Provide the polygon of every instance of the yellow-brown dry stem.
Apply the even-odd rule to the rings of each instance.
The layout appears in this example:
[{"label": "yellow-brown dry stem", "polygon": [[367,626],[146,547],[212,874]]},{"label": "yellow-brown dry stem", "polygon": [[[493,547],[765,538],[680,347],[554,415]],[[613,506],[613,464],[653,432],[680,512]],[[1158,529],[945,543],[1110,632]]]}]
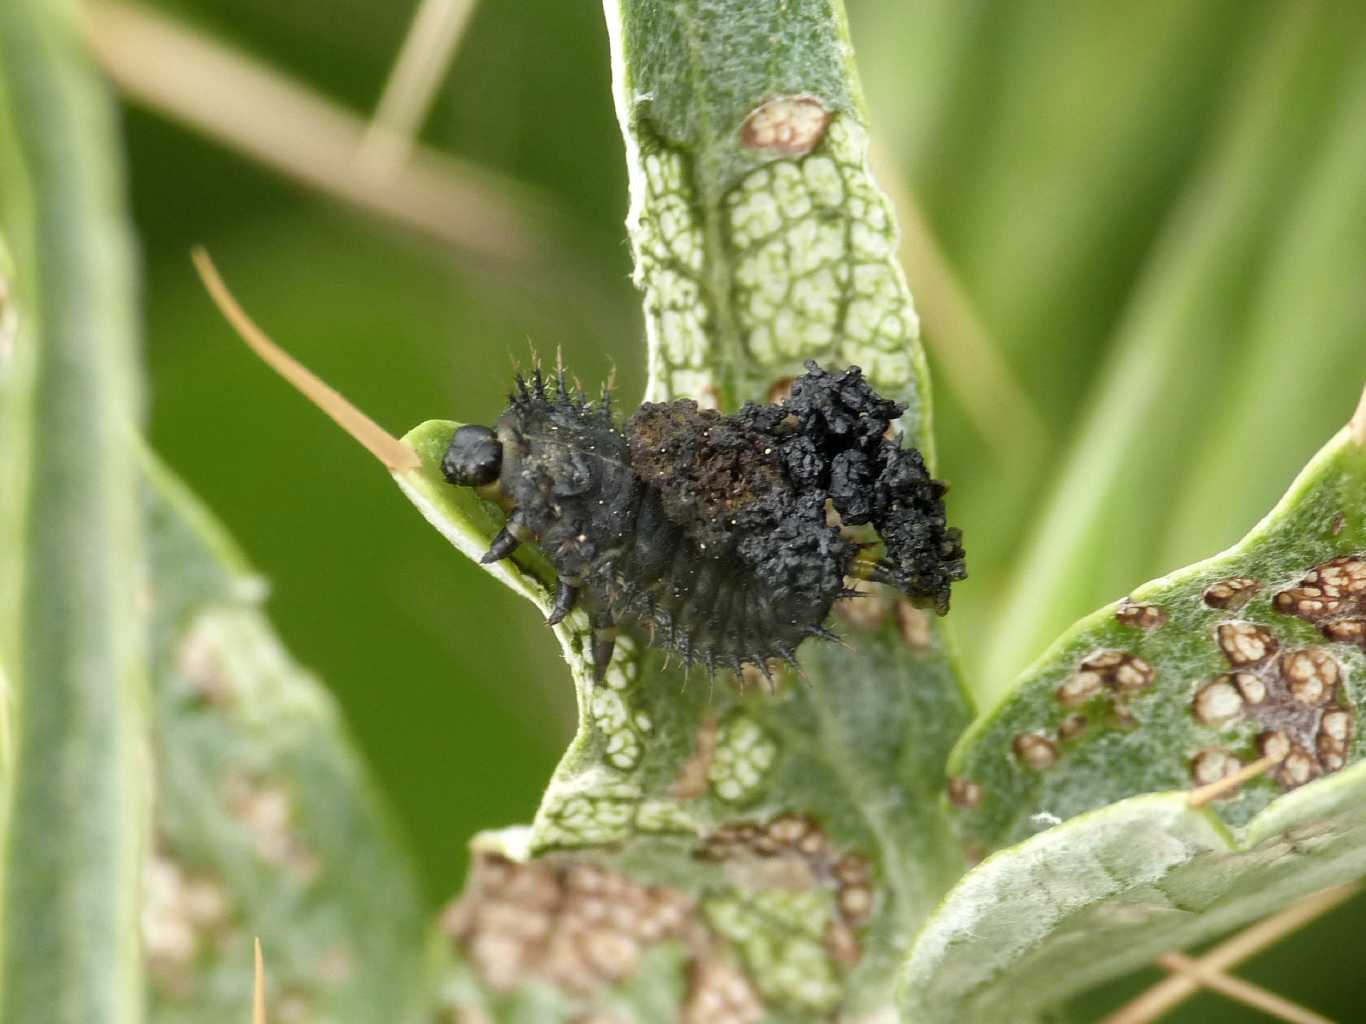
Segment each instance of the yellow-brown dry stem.
[{"label": "yellow-brown dry stem", "polygon": [[418,469],[421,464],[417,454],[406,443],[391,435],[360,410],[272,341],[246,313],[226,286],[206,251],[196,246],[192,251],[192,260],[204,284],[220,311],[239,335],[257,355],[375,456],[394,474]]},{"label": "yellow-brown dry stem", "polygon": [[267,1024],[265,976],[261,943],[259,937],[254,941],[254,983],[252,1020],[253,1024]]},{"label": "yellow-brown dry stem", "polygon": [[1266,756],[1252,762],[1235,772],[1217,781],[1193,790],[1188,797],[1188,805],[1192,808],[1199,808],[1238,788],[1245,782],[1257,777],[1264,773],[1284,759],[1285,754]]},{"label": "yellow-brown dry stem", "polygon": [[[1361,892],[1360,884],[1334,887],[1314,895],[1248,927],[1211,949],[1196,962],[1210,971],[1225,971],[1254,956]],[[1159,982],[1103,1020],[1100,1024],[1149,1024],[1198,991],[1202,984],[1195,976],[1183,973],[1173,975]]]},{"label": "yellow-brown dry stem", "polygon": [[1175,973],[1185,975],[1201,985],[1290,1024],[1334,1024],[1329,1019],[1245,980],[1222,973],[1182,953],[1172,952],[1159,957],[1158,964]]},{"label": "yellow-brown dry stem", "polygon": [[476,6],[476,0],[421,0],[362,142],[359,154],[359,161],[380,175],[392,175],[408,160],[437,90],[446,74]]}]

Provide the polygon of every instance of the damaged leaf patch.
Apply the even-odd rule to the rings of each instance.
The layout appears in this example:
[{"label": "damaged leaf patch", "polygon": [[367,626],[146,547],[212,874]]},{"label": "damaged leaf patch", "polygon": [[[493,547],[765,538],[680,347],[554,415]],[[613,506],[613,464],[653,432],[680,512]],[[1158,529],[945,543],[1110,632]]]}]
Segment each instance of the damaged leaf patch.
[{"label": "damaged leaf patch", "polygon": [[[1266,755],[1283,758],[1274,770],[1217,802],[1217,812],[1230,826],[1242,826],[1285,790],[1341,770],[1362,756],[1357,721],[1366,702],[1366,654],[1349,633],[1366,591],[1366,560],[1357,554],[1366,544],[1366,457],[1345,430],[1314,459],[1273,512],[1239,545],[1216,557],[1137,589],[1131,597],[1080,622],[1046,653],[991,716],[977,723],[951,756],[950,775],[959,780],[956,817],[963,839],[975,849],[993,850],[1028,837],[1040,827],[1139,793],[1189,788],[1222,778]],[[961,796],[969,782],[979,788],[981,800],[966,806]],[[1155,620],[1161,614],[1161,628],[1144,629],[1137,619]]]}]

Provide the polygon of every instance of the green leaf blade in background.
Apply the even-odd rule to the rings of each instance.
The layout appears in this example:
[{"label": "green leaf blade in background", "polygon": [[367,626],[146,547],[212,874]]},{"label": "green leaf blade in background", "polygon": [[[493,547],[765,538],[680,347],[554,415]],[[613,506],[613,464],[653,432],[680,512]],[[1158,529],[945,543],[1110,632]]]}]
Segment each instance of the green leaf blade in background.
[{"label": "green leaf blade in background", "polygon": [[143,931],[148,961],[148,1019],[163,1024],[206,1024],[241,1020],[252,991],[252,941],[259,937],[265,947],[274,1012],[312,1021],[422,1021],[428,1000],[426,923],[410,863],[328,694],[287,655],[258,606],[264,589],[210,515],[163,467],[148,458],[143,502],[151,568],[154,789],[153,843],[143,907]]},{"label": "green leaf blade in background", "polygon": [[[19,661],[20,597],[23,580],[22,537],[27,490],[27,429],[32,382],[31,352],[17,345],[18,319],[14,293],[15,271],[3,234],[0,234],[0,449],[9,454],[0,463],[0,532],[12,554],[0,563],[0,793],[5,792],[12,760],[12,684],[9,680]],[[18,180],[17,172],[3,166],[4,156],[0,153],[0,180]],[[0,835],[4,834],[5,799],[0,799]]]},{"label": "green leaf blade in background", "polygon": [[[1282,221],[1287,200],[1309,169],[1333,120],[1303,119],[1301,111],[1335,106],[1342,92],[1359,80],[1360,55],[1366,51],[1366,23],[1357,14],[1331,17],[1309,8],[1278,8],[1272,26],[1253,41],[1233,104],[1137,286],[1104,368],[1091,390],[1089,408],[1021,555],[999,612],[982,684],[994,694],[1071,619],[1140,578],[1159,552],[1159,534],[1147,526],[1153,512],[1135,496],[1139,487],[1177,492],[1189,478],[1181,457],[1188,437],[1204,432],[1217,406],[1204,397],[1204,388],[1243,375],[1244,309],[1253,308],[1261,290],[1263,249]],[[1221,511],[1217,505],[1202,514],[1212,518]],[[1224,451],[1238,439],[1223,436]]]},{"label": "green leaf blade in background", "polygon": [[13,773],[6,781],[7,813],[0,845],[0,1020],[134,1022],[142,1016],[142,979],[137,916],[146,808],[143,768],[146,704],[142,633],[137,607],[141,587],[134,448],[138,396],[131,249],[123,214],[121,167],[111,103],[84,60],[74,28],[75,4],[17,1],[0,9],[0,150],[4,150],[0,216],[15,268],[12,296],[19,326],[3,359],[24,348],[33,380],[19,420],[6,411],[6,439],[16,442],[23,510],[7,509],[6,556],[24,550],[19,588],[7,587],[3,647],[15,698]]},{"label": "green leaf blade in background", "polygon": [[84,64],[67,6],[22,4],[0,10],[0,224],[11,248],[0,262],[0,532],[0,781],[4,786],[0,1003],[2,1020],[224,1022],[241,1020],[250,1003],[252,939],[264,938],[271,966],[273,1007],[283,1018],[419,1021],[427,1002],[427,936],[412,872],[327,695],[289,660],[256,606],[263,590],[207,513],[160,467],[137,453],[132,266],[118,193],[121,182],[111,114]]},{"label": "green leaf blade in background", "polygon": [[[1231,551],[1137,588],[1130,598],[1085,618],[1059,640],[997,708],[974,724],[950,758],[951,791],[964,840],[977,855],[999,851],[967,874],[922,933],[903,979],[903,1009],[914,1020],[1015,1020],[1149,961],[1166,949],[1187,947],[1327,886],[1356,879],[1366,870],[1366,768],[1358,723],[1366,706],[1366,648],[1324,623],[1288,613],[1278,595],[1298,586],[1319,565],[1345,559],[1344,616],[1366,628],[1366,394],[1356,419],[1324,447],[1265,520]],[[1202,811],[1192,810],[1182,795],[1140,796],[1208,784],[1271,752],[1267,737],[1278,734],[1286,744],[1283,762]],[[1305,767],[1302,778],[1291,773],[1292,760]],[[1345,725],[1329,731],[1329,714]]]},{"label": "green leaf blade in background", "polygon": [[[1002,600],[1059,458],[1067,455],[1116,325],[1209,138],[1216,136],[1237,77],[1240,53],[1262,29],[1270,11],[1236,2],[1189,4],[1168,0],[1136,7],[1074,5],[1062,19],[1048,2],[914,0],[908,4],[854,4],[851,15],[876,131],[902,164],[901,182],[924,211],[927,228],[1008,371],[1015,375],[1044,431],[1044,444],[1032,447],[1004,428],[997,440],[985,435],[976,421],[998,422],[1001,414],[984,384],[986,367],[972,366],[966,387],[956,387],[944,350],[961,348],[959,327],[933,318],[936,281],[912,276],[911,284],[926,311],[928,348],[937,383],[938,437],[944,476],[954,484],[950,505],[970,541],[972,577],[954,604],[967,679],[979,700],[990,703],[1017,670],[984,671],[996,647]],[[1059,621],[1057,629],[1111,594],[1106,590]],[[1158,561],[1118,585],[1161,571]],[[1286,469],[1302,464],[1307,446]]]},{"label": "green leaf blade in background", "polygon": [[[1301,458],[1298,433],[1312,428],[1327,432],[1337,414],[1336,398],[1351,395],[1357,377],[1366,376],[1366,309],[1353,273],[1366,249],[1366,191],[1358,187],[1366,167],[1366,140],[1359,128],[1366,116],[1366,46],[1360,46],[1339,84],[1338,94],[1322,105],[1323,134],[1299,182],[1285,192],[1286,211],[1274,231],[1249,314],[1246,340],[1236,355],[1237,370],[1194,457],[1188,482],[1166,525],[1163,550],[1167,564],[1181,564],[1226,544],[1235,528],[1221,507],[1224,495],[1250,488],[1245,468],[1227,452],[1243,438],[1255,445],[1258,464],[1267,467],[1266,480],[1251,494],[1268,506],[1275,498],[1273,471],[1286,471]],[[1248,432],[1247,423],[1265,424],[1265,429]]]}]

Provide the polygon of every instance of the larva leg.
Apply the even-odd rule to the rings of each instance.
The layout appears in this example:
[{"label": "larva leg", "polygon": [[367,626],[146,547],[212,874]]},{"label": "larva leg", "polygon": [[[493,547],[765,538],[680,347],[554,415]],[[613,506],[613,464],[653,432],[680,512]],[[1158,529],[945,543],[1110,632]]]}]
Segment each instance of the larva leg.
[{"label": "larva leg", "polygon": [[577,589],[563,578],[558,581],[558,587],[551,611],[546,621],[548,625],[553,626],[561,622],[573,609],[577,596]]},{"label": "larva leg", "polygon": [[512,553],[524,538],[524,527],[515,512],[495,537],[488,550],[480,560],[482,564],[488,564],[503,559]]},{"label": "larva leg", "polygon": [[592,649],[593,673],[595,681],[601,681],[604,677],[615,647],[615,625],[611,613],[604,609],[595,609],[592,614]]}]

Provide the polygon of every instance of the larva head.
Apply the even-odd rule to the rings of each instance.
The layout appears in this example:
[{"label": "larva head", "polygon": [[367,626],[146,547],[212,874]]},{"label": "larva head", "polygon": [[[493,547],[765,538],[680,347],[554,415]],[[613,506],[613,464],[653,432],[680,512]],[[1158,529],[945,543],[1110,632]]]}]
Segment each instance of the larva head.
[{"label": "larva head", "polygon": [[457,429],[442,460],[442,470],[448,482],[461,486],[477,487],[493,483],[498,479],[503,459],[503,447],[494,432],[487,427],[476,425],[463,425]]}]

